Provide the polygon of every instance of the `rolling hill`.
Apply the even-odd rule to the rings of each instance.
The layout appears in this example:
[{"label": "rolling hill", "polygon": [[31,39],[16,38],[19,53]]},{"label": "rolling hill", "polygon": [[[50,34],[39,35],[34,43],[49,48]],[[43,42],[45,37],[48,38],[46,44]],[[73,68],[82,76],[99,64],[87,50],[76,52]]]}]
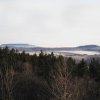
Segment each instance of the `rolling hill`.
[{"label": "rolling hill", "polygon": [[20,51],[32,52],[36,51],[35,52],[39,51],[43,50],[41,51],[52,52],[66,52],[69,53],[67,52],[75,53],[77,50],[77,53],[81,51],[95,52],[100,52],[100,46],[96,45],[87,45],[75,47],[58,47],[60,48],[57,47],[53,48],[41,47],[33,45],[27,44],[1,44],[0,46],[1,48],[8,47],[9,49],[13,49],[12,48],[16,49]]}]

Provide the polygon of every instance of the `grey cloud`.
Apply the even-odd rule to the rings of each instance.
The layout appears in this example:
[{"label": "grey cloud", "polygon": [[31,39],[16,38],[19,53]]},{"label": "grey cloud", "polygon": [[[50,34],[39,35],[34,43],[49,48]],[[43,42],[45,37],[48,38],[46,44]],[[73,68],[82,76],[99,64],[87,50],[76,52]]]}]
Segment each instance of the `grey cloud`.
[{"label": "grey cloud", "polygon": [[[58,43],[60,39],[62,36],[62,43],[69,41],[70,44],[69,36],[70,38],[72,34],[76,34],[74,38],[72,36],[73,41],[78,40],[80,41],[81,40],[79,34],[84,34],[82,33],[88,34],[92,34],[95,32],[97,39],[97,36],[100,31],[99,27],[100,25],[100,1],[98,0],[55,0],[0,0],[0,33],[9,34],[15,34],[15,36],[19,36],[16,34],[21,34],[20,41],[22,37],[23,41],[27,38],[27,37],[29,33],[29,40],[31,36],[36,36],[36,39],[34,42],[37,40],[38,43],[39,41],[37,37],[38,35],[41,39],[41,41],[45,41],[43,37],[48,40],[48,44],[52,39],[53,43],[54,41],[52,38],[50,41],[50,37],[52,37],[52,34],[55,38],[57,36],[56,40]],[[23,35],[26,38],[24,39],[23,39]],[[4,35],[1,35],[1,37],[4,37]],[[55,41],[55,43],[54,46],[56,43]]]}]

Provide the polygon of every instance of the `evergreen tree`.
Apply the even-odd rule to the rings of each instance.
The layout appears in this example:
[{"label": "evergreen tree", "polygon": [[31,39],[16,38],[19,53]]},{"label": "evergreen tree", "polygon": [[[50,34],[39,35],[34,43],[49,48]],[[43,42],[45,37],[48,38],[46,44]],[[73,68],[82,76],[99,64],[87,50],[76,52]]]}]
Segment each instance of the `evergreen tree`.
[{"label": "evergreen tree", "polygon": [[78,77],[82,77],[86,75],[87,75],[88,71],[88,68],[87,64],[84,60],[83,58],[77,66],[76,73],[76,74]]},{"label": "evergreen tree", "polygon": [[91,61],[89,68],[90,73],[90,77],[95,78],[96,78],[97,81],[100,81],[100,64],[98,60],[95,60],[94,57]]}]

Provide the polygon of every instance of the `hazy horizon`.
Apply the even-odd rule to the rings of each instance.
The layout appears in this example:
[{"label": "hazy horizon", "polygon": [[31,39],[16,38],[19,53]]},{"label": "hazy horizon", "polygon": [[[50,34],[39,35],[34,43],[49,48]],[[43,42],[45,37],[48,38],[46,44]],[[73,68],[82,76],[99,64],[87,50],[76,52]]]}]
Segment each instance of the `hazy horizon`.
[{"label": "hazy horizon", "polygon": [[1,45],[29,45],[39,47],[51,47],[49,48],[55,47],[59,48],[60,47],[73,47],[86,46],[95,45],[96,46],[100,46],[100,45],[92,44],[86,44],[82,45],[70,46],[47,46],[41,45],[43,46],[33,44],[25,43],[2,43],[4,44],[0,44]]},{"label": "hazy horizon", "polygon": [[100,27],[100,0],[0,0],[0,44],[19,43],[32,44],[32,45],[48,47],[74,47],[82,45],[89,45],[93,44],[96,45],[100,45],[100,37],[99,39],[100,30],[99,25]]}]

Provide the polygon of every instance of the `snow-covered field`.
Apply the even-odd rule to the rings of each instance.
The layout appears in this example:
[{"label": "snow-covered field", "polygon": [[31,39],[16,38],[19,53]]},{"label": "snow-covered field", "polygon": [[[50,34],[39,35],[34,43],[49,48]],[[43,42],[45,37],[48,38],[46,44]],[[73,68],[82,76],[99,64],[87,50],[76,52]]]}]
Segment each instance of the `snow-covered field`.
[{"label": "snow-covered field", "polygon": [[96,55],[100,54],[99,52],[89,51],[61,51],[59,52],[66,53],[71,53],[75,54],[88,55]]},{"label": "snow-covered field", "polygon": [[[93,55],[100,55],[100,52],[88,51],[54,51],[53,53],[56,55],[69,56],[78,56],[76,55],[80,56]],[[35,52],[38,56],[40,52],[41,51],[35,51],[31,52],[25,52],[28,53],[31,55],[35,54]],[[53,51],[44,51],[44,53],[49,54]]]}]

